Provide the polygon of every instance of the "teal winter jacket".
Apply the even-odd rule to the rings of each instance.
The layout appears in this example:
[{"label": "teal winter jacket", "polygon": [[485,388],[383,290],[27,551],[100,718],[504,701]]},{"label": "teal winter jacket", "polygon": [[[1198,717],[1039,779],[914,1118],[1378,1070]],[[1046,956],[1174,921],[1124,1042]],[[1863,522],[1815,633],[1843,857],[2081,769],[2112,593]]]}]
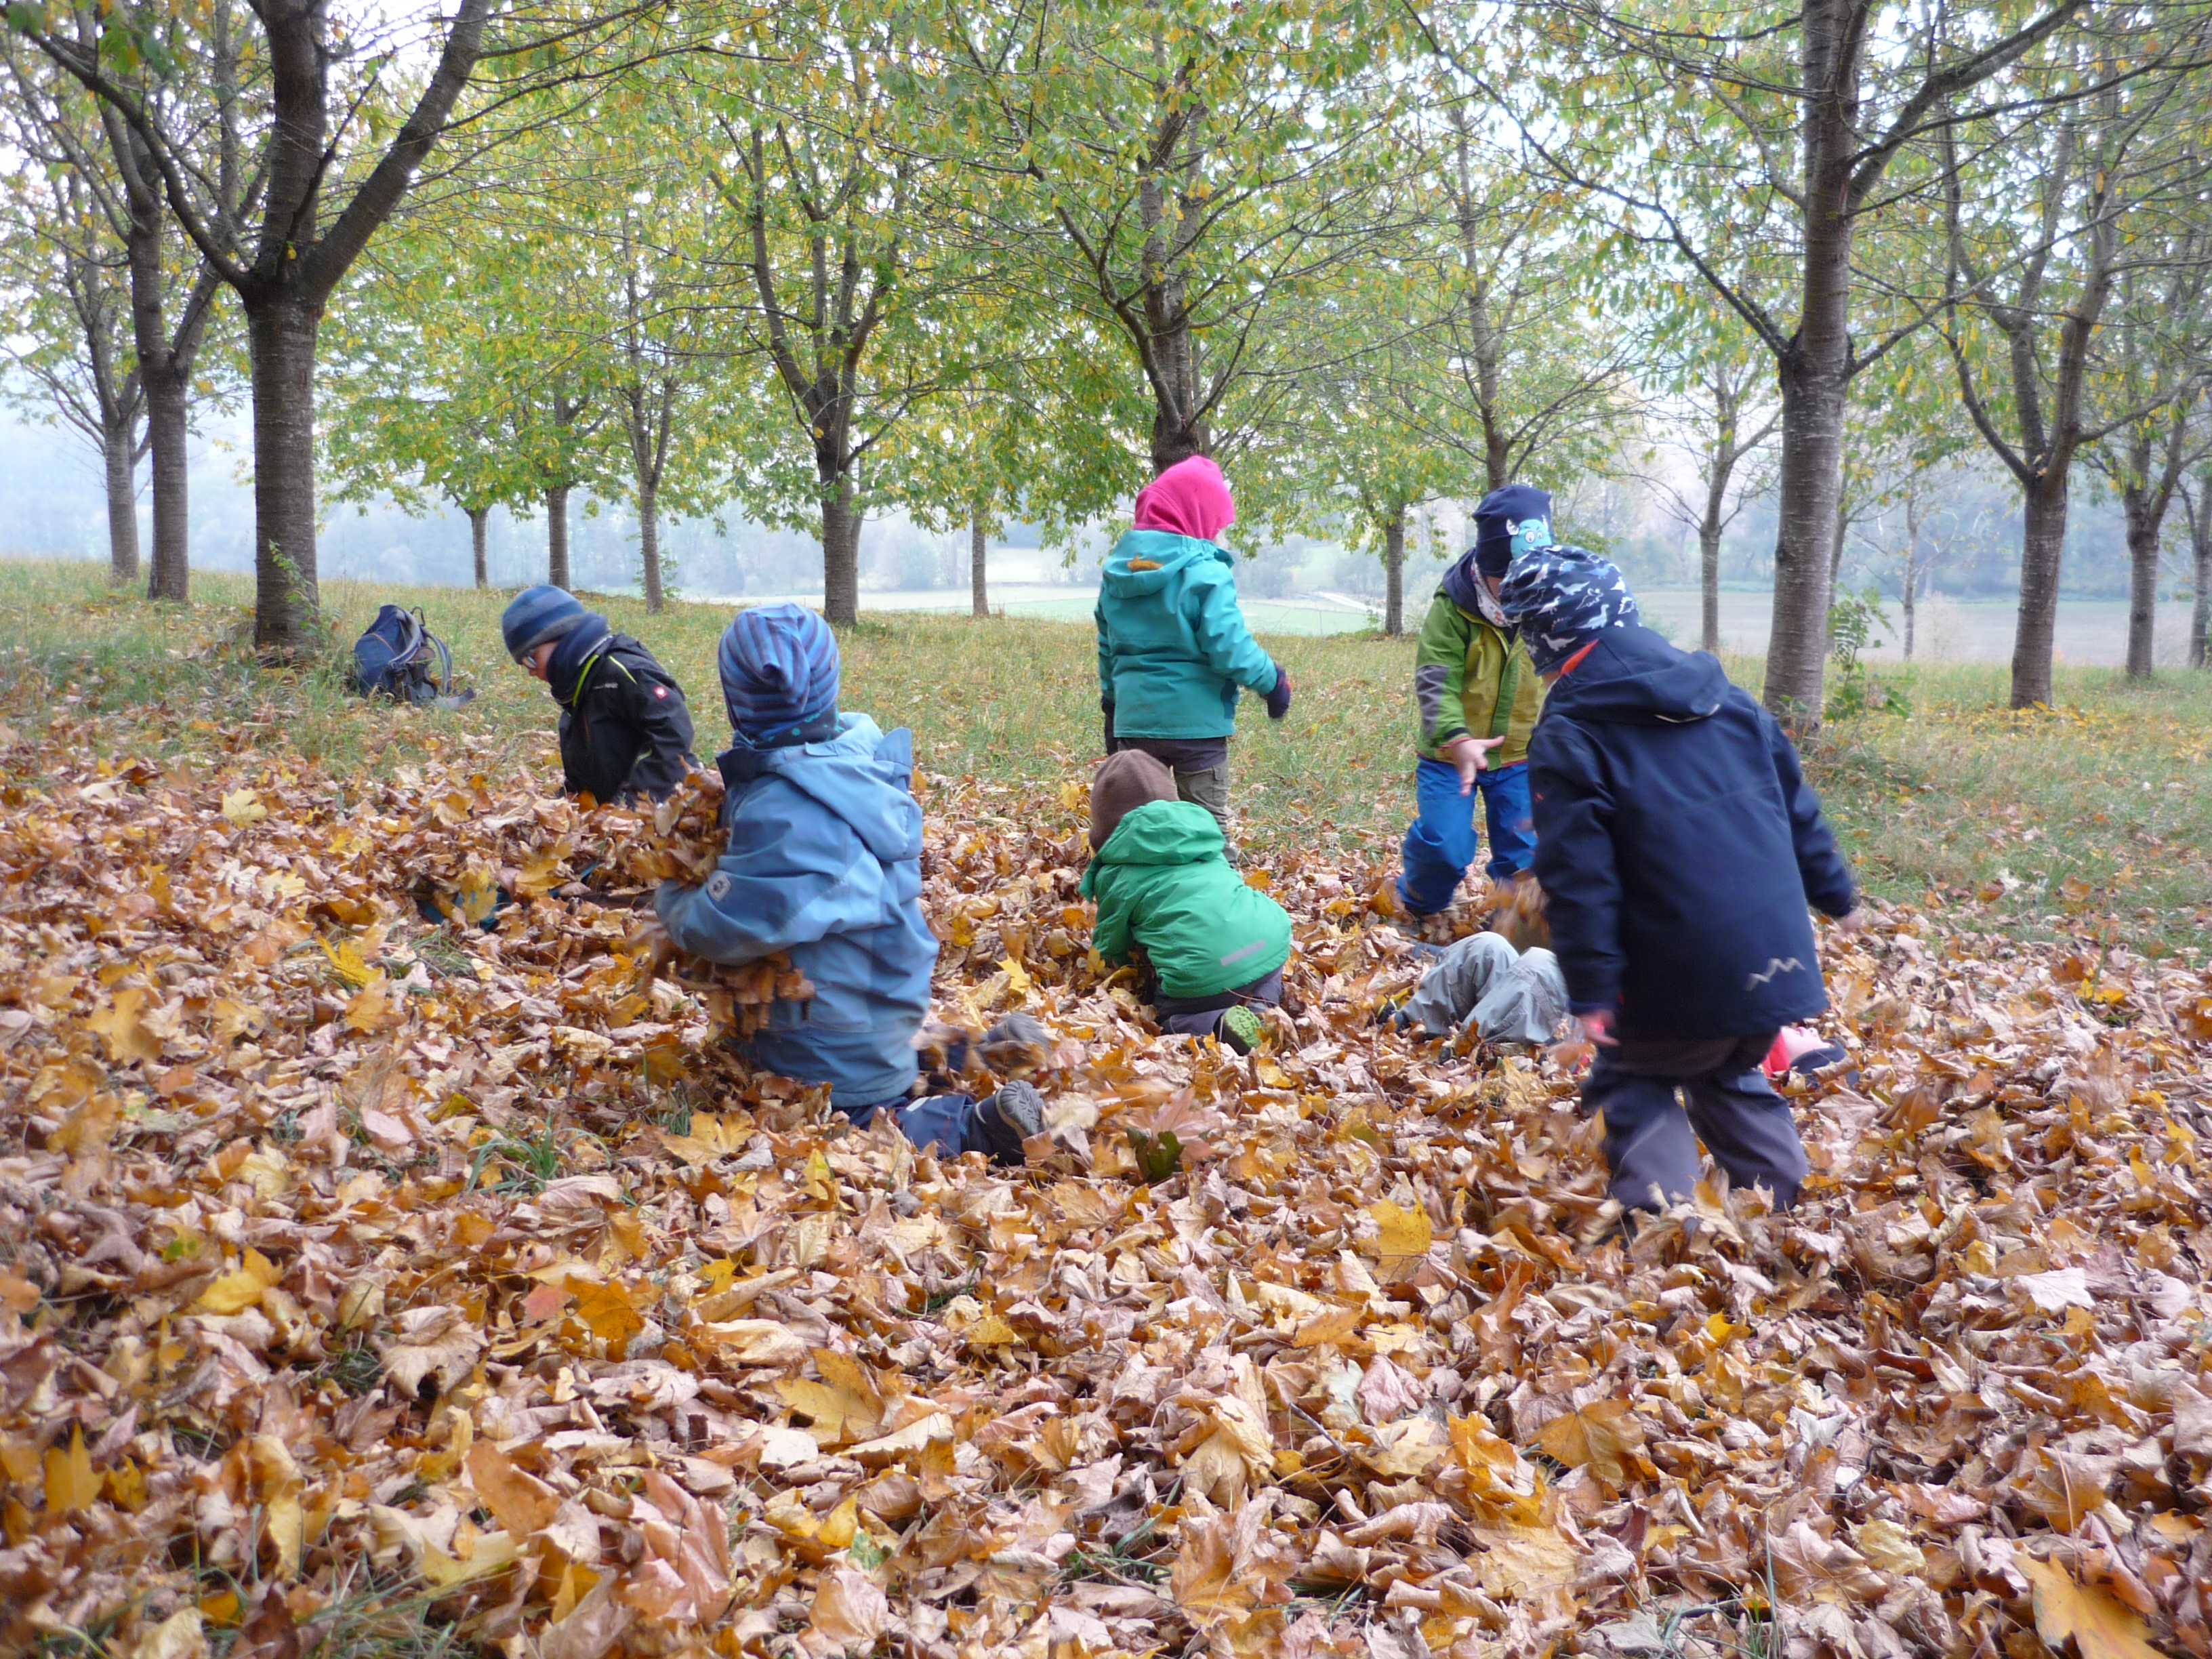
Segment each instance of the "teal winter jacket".
[{"label": "teal winter jacket", "polygon": [[1226,737],[1234,731],[1236,703],[1240,686],[1264,696],[1274,689],[1278,670],[1249,630],[1237,601],[1231,554],[1213,543],[1151,529],[1124,532],[1103,568],[1096,613],[1101,701],[1113,711],[1112,729],[1115,737],[1188,739]]}]

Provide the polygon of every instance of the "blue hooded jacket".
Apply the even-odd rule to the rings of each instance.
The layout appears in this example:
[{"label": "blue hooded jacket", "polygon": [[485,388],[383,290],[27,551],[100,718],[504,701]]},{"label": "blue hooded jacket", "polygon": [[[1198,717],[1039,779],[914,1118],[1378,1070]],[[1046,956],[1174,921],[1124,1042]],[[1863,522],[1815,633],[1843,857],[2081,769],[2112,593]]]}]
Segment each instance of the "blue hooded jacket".
[{"label": "blue hooded jacket", "polygon": [[781,950],[815,986],[811,1001],[773,1005],[769,1024],[742,1045],[752,1065],[805,1083],[830,1083],[833,1106],[848,1111],[903,1097],[918,1073],[913,1040],[927,1012],[930,975],[939,949],[920,906],[922,812],[910,793],[911,734],[903,728],[885,735],[867,715],[842,714],[832,738],[770,750],[734,747],[718,758],[728,789],[723,815],[729,831],[726,853],[703,887],[663,884],[655,909],[679,949],[721,963],[744,964]]},{"label": "blue hooded jacket", "polygon": [[1760,1033],[1819,1013],[1827,1003],[1807,904],[1840,917],[1854,906],[1853,882],[1788,738],[1774,718],[1728,679],[1714,656],[1682,652],[1641,625],[1601,630],[1583,658],[1550,689],[1529,749],[1536,872],[1547,896],[1548,921],[1574,1012],[1618,1010],[1617,1034],[1625,1040],[1709,1039]]},{"label": "blue hooded jacket", "polygon": [[1265,697],[1276,685],[1278,672],[1271,657],[1251,636],[1238,604],[1233,579],[1234,556],[1216,544],[1160,530],[1136,529],[1123,533],[1103,568],[1095,615],[1102,702],[1113,709],[1112,732],[1116,737],[1181,739],[1221,738],[1233,733],[1239,686]]}]

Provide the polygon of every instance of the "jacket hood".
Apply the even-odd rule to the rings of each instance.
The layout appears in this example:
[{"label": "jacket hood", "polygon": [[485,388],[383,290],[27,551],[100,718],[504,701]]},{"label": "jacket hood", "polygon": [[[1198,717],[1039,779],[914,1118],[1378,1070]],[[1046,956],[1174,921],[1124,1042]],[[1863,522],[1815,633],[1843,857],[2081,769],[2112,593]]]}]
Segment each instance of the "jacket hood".
[{"label": "jacket hood", "polygon": [[1546,702],[1546,713],[1603,723],[1650,726],[1681,724],[1708,718],[1718,711],[1733,687],[1717,659],[1707,652],[1684,652],[1645,627],[1632,624],[1606,629],[1595,635],[1588,653],[1552,687]]},{"label": "jacket hood", "polygon": [[[1120,599],[1158,592],[1183,572],[1212,559],[1233,566],[1232,556],[1213,543],[1158,530],[1132,530],[1122,534],[1102,570],[1101,588]],[[1154,568],[1131,569],[1133,562]]]},{"label": "jacket hood", "polygon": [[1445,570],[1441,585],[1453,603],[1469,616],[1482,617],[1484,613],[1477,592],[1478,574],[1476,568],[1477,550],[1472,547]]},{"label": "jacket hood", "polygon": [[1222,857],[1225,843],[1218,822],[1206,808],[1194,802],[1174,800],[1146,802],[1129,810],[1097,854],[1095,863],[1131,866],[1180,866]]},{"label": "jacket hood", "polygon": [[902,727],[885,735],[867,714],[841,714],[837,735],[823,741],[775,749],[732,748],[717,758],[730,793],[726,813],[732,811],[744,789],[762,775],[775,775],[850,825],[875,859],[886,863],[919,857],[921,848],[921,814],[908,788],[913,763],[910,732]]}]

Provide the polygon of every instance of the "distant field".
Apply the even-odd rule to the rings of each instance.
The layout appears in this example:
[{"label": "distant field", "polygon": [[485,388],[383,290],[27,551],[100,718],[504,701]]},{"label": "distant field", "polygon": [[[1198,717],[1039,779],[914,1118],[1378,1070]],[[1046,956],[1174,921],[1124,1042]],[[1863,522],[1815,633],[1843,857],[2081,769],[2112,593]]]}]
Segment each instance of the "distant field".
[{"label": "distant field", "polygon": [[[1832,723],[1808,748],[1808,763],[1853,860],[1871,889],[1888,897],[1982,896],[2000,926],[2033,937],[2081,910],[2112,916],[2113,936],[2148,947],[2196,948],[2212,915],[2212,793],[2203,781],[2212,730],[2212,677],[2173,671],[2141,686],[2106,668],[2062,667],[2057,714],[2013,715],[2002,708],[2006,671],[1997,664],[1922,664],[1890,672],[1910,710]],[[379,763],[389,765],[463,733],[492,740],[484,763],[539,767],[556,713],[542,688],[506,662],[496,626],[505,592],[324,585],[333,646],[325,665],[308,674],[266,674],[237,647],[251,633],[245,577],[198,576],[191,608],[155,607],[110,589],[96,564],[0,562],[0,720],[23,729],[73,708],[114,714],[93,741],[163,760],[209,741],[204,711],[210,698],[262,748],[359,764],[385,736]],[[884,612],[845,634],[844,705],[912,728],[925,769],[1000,780],[1083,779],[1100,747],[1091,630],[1047,619]],[[1249,854],[1261,860],[1287,847],[1362,847],[1389,862],[1411,808],[1414,735],[1410,640],[1283,633],[1255,606],[1266,644],[1291,672],[1297,693],[1291,719],[1271,726],[1255,700],[1243,704],[1234,747],[1235,797]],[[456,715],[368,707],[343,691],[341,654],[380,600],[422,605],[481,696]],[[727,740],[712,662],[729,605],[678,603],[653,617],[633,599],[593,600],[655,650],[690,690],[703,757]],[[1759,657],[1727,655],[1729,673],[1755,692],[1764,669]]]},{"label": "distant field", "polygon": [[[1924,663],[2009,663],[2017,611],[2012,602],[1961,602],[1940,597],[1923,603],[1916,629],[1915,660]],[[2056,628],[2056,651],[2058,662],[2076,666],[2123,666],[2125,661],[2128,605],[2124,600],[2061,599]],[[1771,631],[1771,596],[1765,592],[1723,592],[1720,600],[1723,649],[1763,654]],[[1638,601],[1647,612],[1663,618],[1677,643],[1695,646],[1702,626],[1701,597],[1694,589],[1638,589]],[[2157,661],[2163,665],[2185,666],[2189,605],[2185,602],[2161,605],[2157,630]],[[1869,655],[1877,661],[1900,660],[1902,618],[1893,602],[1886,606],[1896,631],[1878,639]]]}]

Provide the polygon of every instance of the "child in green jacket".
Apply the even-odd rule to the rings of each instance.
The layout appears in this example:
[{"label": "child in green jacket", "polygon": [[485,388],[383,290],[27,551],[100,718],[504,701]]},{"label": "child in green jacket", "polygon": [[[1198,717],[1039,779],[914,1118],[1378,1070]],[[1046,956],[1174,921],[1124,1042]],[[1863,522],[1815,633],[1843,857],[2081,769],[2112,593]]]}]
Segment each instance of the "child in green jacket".
[{"label": "child in green jacket", "polygon": [[1549,544],[1550,497],[1543,491],[1517,483],[1493,492],[1476,507],[1476,545],[1449,568],[1434,597],[1419,641],[1414,683],[1421,726],[1417,782],[1418,815],[1404,836],[1398,895],[1407,912],[1419,918],[1446,910],[1476,853],[1476,794],[1486,811],[1491,854],[1486,871],[1493,884],[1510,882],[1530,866],[1534,848],[1526,761],[1528,740],[1541,709],[1543,689],[1516,632],[1498,605],[1496,589],[1516,547]]},{"label": "child in green jacket", "polygon": [[1164,764],[1144,751],[1124,749],[1101,763],[1092,785],[1091,843],[1095,854],[1079,889],[1098,906],[1092,946],[1109,963],[1127,961],[1139,951],[1154,981],[1151,999],[1164,1031],[1212,1036],[1242,1054],[1256,1047],[1265,1028],[1255,1008],[1279,1005],[1291,936],[1289,917],[1278,903],[1245,884],[1226,861],[1221,830],[1201,805],[1176,799],[1176,781]]},{"label": "child in green jacket", "polygon": [[1107,751],[1140,749],[1172,769],[1180,799],[1205,805],[1228,835],[1229,746],[1240,686],[1264,696],[1271,720],[1281,720],[1291,707],[1290,678],[1251,636],[1238,605],[1233,581],[1233,557],[1214,540],[1235,519],[1233,500],[1215,462],[1196,455],[1166,469],[1136,497],[1133,528],[1121,537],[1104,567],[1096,611],[1099,672]]}]

